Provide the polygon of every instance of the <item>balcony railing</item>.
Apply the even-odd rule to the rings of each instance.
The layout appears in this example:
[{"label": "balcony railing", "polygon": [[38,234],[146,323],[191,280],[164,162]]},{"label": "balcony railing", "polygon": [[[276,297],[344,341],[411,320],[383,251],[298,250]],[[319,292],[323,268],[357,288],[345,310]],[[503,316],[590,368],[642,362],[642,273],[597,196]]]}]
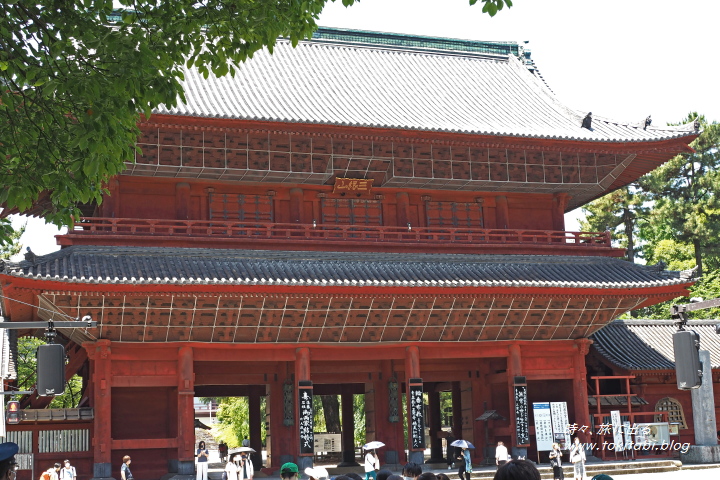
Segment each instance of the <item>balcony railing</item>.
[{"label": "balcony railing", "polygon": [[595,250],[596,254],[617,256],[618,249],[612,249],[609,232],[576,232],[518,229],[481,229],[442,227],[414,227],[318,224],[250,223],[246,222],[215,220],[176,220],[105,218],[92,217],[81,219],[59,242],[64,245],[96,243],[159,245],[214,246],[252,242],[255,247],[270,248],[305,249],[310,243],[320,250],[320,245],[345,245],[364,246],[368,249],[384,250],[380,245],[405,247],[405,250],[424,250],[425,246],[436,251],[465,250],[496,246],[511,253],[527,253],[525,248],[520,251],[508,251],[508,246],[555,249],[554,254],[569,249],[577,250],[577,254],[591,254],[588,250]]}]

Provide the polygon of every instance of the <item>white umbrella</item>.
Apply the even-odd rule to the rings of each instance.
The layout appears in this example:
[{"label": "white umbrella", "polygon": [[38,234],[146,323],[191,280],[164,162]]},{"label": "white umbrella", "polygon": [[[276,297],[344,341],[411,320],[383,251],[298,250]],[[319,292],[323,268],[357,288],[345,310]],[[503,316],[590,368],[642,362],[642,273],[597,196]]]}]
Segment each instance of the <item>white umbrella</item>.
[{"label": "white umbrella", "polygon": [[460,440],[456,440],[450,444],[453,446],[463,448],[474,449],[475,447],[471,443],[461,439]]},{"label": "white umbrella", "polygon": [[366,450],[370,450],[380,448],[385,446],[385,444],[379,441],[371,441],[362,447]]},{"label": "white umbrella", "polygon": [[238,452],[247,452],[254,453],[257,451],[249,447],[240,447],[235,451]]}]

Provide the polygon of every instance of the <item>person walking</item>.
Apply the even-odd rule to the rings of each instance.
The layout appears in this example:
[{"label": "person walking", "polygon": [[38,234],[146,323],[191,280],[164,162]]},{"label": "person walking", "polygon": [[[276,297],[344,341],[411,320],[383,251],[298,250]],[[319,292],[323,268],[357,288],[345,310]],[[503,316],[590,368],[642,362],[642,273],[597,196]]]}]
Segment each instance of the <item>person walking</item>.
[{"label": "person walking", "polygon": [[200,441],[197,448],[196,453],[197,462],[196,473],[196,480],[208,480],[208,463],[209,453],[207,449],[204,441]]},{"label": "person walking", "polygon": [[280,472],[282,480],[297,480],[298,476],[298,467],[295,463],[287,462],[281,466]]},{"label": "person walking", "polygon": [[366,452],[364,464],[365,480],[376,480],[377,476],[376,473],[379,468],[379,459],[374,449],[367,449]]},{"label": "person walking", "polygon": [[575,437],[574,442],[570,450],[570,460],[573,465],[574,475],[574,480],[586,480],[586,470],[585,466],[586,456],[584,446],[580,442],[579,437]]},{"label": "person walking", "polygon": [[75,467],[71,465],[70,461],[67,459],[63,461],[64,466],[61,469],[59,475],[59,480],[76,480],[76,476],[77,478]]},{"label": "person walking", "polygon": [[221,462],[227,462],[228,448],[227,444],[223,441],[222,440],[218,446],[218,449]]},{"label": "person walking", "polygon": [[558,443],[553,443],[551,450],[549,454],[550,462],[553,469],[553,476],[554,480],[564,480],[564,475],[562,467],[562,451]]},{"label": "person walking", "polygon": [[471,464],[470,455],[469,449],[465,448],[461,448],[457,460],[459,460],[459,468],[458,473],[460,480],[470,480],[470,476],[472,472]]},{"label": "person walking", "polygon": [[122,458],[123,463],[120,471],[122,480],[133,480],[133,476],[130,469],[131,457],[127,455]]},{"label": "person walking", "polygon": [[41,480],[59,480],[59,478],[58,474],[61,468],[61,464],[59,463],[55,463],[54,466],[45,471],[41,476]]}]

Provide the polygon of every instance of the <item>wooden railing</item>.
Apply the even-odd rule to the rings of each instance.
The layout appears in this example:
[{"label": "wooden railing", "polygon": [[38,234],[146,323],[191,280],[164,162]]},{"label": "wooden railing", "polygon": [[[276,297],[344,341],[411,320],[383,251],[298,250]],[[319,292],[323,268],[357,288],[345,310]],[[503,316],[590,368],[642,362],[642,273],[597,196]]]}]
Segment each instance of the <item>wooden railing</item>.
[{"label": "wooden railing", "polygon": [[314,224],[253,223],[217,220],[165,220],[85,217],[73,226],[67,235],[74,236],[97,235],[176,238],[181,239],[203,238],[226,239],[311,241],[420,244],[429,245],[562,245],[568,247],[612,248],[609,232],[573,232],[523,229],[479,229],[444,227],[414,227]]}]

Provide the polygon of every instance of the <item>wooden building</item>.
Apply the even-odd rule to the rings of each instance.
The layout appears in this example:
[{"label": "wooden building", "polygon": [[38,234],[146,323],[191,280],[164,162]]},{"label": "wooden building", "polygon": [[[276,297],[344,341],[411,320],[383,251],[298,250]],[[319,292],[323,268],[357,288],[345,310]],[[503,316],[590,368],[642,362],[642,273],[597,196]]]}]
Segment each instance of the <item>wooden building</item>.
[{"label": "wooden building", "polygon": [[[271,55],[261,52],[239,68],[235,77],[205,78],[195,70],[185,72],[186,103],[160,109],[142,123],[137,160],[108,185],[110,194],[58,240],[63,249],[35,260],[6,265],[0,276],[3,295],[28,303],[3,302],[8,321],[25,321],[48,316],[38,305],[74,316],[92,315],[98,328],[64,333],[88,358],[86,405],[95,409],[91,450],[95,478],[116,477],[123,455],[131,454],[138,478],[156,479],[170,471],[183,475],[193,470],[193,396],[250,396],[251,444],[258,451],[265,440],[271,470],[291,459],[305,463],[297,401],[300,391],[342,395],[344,426],[352,425],[351,394],[365,394],[367,439],[383,441],[382,463],[399,463],[422,455],[420,444],[406,445],[402,430],[411,417],[403,409],[402,396],[418,389],[428,392],[432,458],[441,457],[439,391],[453,392],[454,436],[472,441],[479,462],[486,442],[502,440],[514,447],[532,446],[533,429],[516,416],[515,385],[527,385],[527,400],[567,402],[571,423],[589,419],[585,361],[592,334],[622,313],[686,294],[691,277],[622,261],[607,232],[566,232],[564,213],[631,182],[684,150],[699,133],[692,126],[658,127],[610,121],[597,115],[583,128],[586,112],[576,112],[561,104],[542,79],[523,44],[469,41],[321,28],[315,38],[293,47],[282,39]],[[343,428],[344,459],[353,460],[352,428]],[[267,397],[267,439],[261,438],[260,398]],[[487,410],[495,410],[507,420],[474,421]]]}]

